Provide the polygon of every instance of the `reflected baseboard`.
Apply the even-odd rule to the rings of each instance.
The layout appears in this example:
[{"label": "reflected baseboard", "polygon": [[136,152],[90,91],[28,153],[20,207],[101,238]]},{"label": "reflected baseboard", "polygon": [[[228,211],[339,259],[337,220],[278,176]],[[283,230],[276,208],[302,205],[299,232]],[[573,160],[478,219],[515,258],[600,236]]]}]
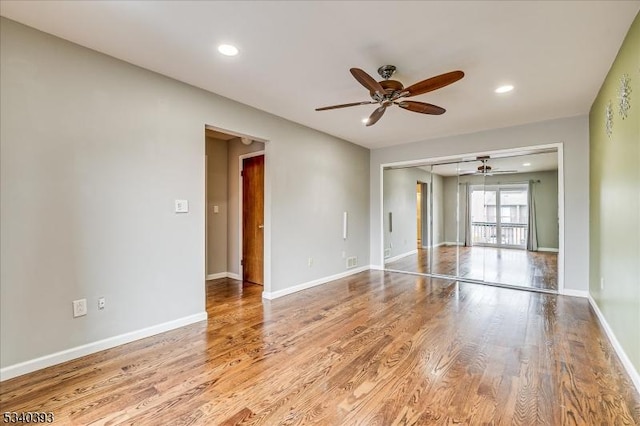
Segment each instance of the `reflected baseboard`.
[{"label": "reflected baseboard", "polygon": [[385,264],[388,263],[390,263],[411,255],[417,254],[417,249],[414,249],[414,250],[398,255],[384,259]]}]

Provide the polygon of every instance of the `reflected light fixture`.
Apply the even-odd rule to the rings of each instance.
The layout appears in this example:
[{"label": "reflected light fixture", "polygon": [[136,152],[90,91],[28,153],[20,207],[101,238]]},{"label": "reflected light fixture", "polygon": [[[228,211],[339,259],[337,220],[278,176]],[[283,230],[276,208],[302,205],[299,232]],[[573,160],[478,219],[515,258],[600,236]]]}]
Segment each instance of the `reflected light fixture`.
[{"label": "reflected light fixture", "polygon": [[531,166],[531,163],[527,163],[529,162],[521,164],[525,167],[527,167]]},{"label": "reflected light fixture", "polygon": [[515,86],[511,85],[504,85],[495,89],[495,93],[496,93],[500,94],[509,92],[513,90]]},{"label": "reflected light fixture", "polygon": [[235,56],[237,55],[239,51],[238,50],[235,46],[227,44],[222,44],[218,46],[218,52],[226,56]]},{"label": "reflected light fixture", "polygon": [[368,118],[364,118],[360,121],[364,124],[367,124],[369,122],[369,118],[367,117]]}]

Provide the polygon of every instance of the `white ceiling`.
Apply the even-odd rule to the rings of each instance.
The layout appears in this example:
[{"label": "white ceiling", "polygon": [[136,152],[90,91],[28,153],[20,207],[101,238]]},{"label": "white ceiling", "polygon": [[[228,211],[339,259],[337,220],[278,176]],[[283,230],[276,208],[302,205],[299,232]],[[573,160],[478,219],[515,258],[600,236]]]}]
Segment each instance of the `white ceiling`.
[{"label": "white ceiling", "polygon": [[[640,8],[639,1],[429,1],[425,2],[365,1],[291,1],[11,1],[0,1],[1,15],[115,57],[361,145],[373,148],[587,113],[635,15]],[[446,107],[447,114],[432,117],[391,107],[377,125],[366,128],[360,121],[375,109],[370,105],[315,113],[315,107],[368,100],[368,92],[348,73],[351,67],[361,68],[376,78],[376,68],[387,63],[399,67],[395,77],[406,85],[458,68],[466,73],[465,79],[445,88],[412,99]],[[215,51],[219,43],[233,43],[241,50],[235,58],[222,57]],[[512,93],[500,96],[492,93],[496,86],[511,82],[516,88]]]},{"label": "white ceiling", "polygon": [[[508,171],[514,171],[511,173],[526,173],[556,170],[558,169],[558,160],[557,151],[549,152],[494,158],[486,159],[486,164],[490,166],[493,171],[504,173]],[[421,166],[424,170],[429,171],[442,176],[455,176],[459,174],[465,174],[469,172],[476,172],[478,167],[483,163],[480,161],[466,161],[459,163],[438,164],[431,166]]]}]

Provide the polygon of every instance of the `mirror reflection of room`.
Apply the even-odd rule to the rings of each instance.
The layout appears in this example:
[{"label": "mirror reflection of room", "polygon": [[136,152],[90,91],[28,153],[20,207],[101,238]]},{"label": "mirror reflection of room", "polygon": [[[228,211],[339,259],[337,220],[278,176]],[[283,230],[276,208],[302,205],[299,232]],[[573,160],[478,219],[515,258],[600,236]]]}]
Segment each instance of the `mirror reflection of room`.
[{"label": "mirror reflection of room", "polygon": [[385,267],[392,270],[445,276],[480,282],[554,291],[558,289],[558,272],[557,261],[559,245],[558,212],[558,174],[557,151],[495,158],[480,156],[470,161],[465,161],[386,169],[383,176],[384,244]]}]

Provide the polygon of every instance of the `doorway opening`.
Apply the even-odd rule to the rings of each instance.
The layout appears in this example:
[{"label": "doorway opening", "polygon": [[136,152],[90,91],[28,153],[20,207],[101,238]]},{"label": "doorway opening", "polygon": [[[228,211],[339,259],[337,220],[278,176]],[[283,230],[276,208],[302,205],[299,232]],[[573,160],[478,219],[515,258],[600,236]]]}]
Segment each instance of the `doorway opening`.
[{"label": "doorway opening", "polygon": [[[266,141],[261,139],[206,125],[205,130],[205,276],[207,281],[226,279],[238,280],[242,282],[263,285],[268,292],[269,276],[265,271],[265,253],[268,249],[269,235],[265,236],[265,230],[268,224],[268,202],[265,196],[265,173]],[[255,222],[255,226],[249,225]]]}]

